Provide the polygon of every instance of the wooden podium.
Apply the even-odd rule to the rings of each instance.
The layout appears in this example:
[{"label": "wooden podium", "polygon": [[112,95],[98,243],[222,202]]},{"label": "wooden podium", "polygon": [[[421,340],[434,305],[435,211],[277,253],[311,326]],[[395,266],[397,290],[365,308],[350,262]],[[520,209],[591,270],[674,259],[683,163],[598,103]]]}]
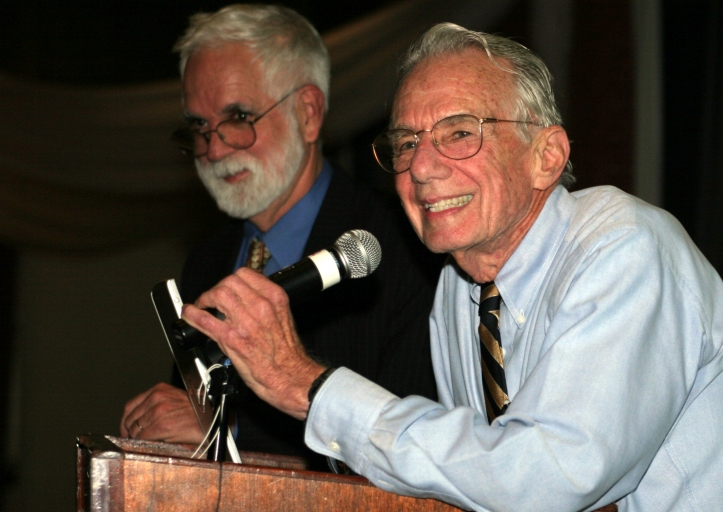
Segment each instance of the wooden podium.
[{"label": "wooden podium", "polygon": [[444,512],[461,510],[433,499],[418,499],[396,495],[376,488],[366,478],[307,471],[302,460],[294,457],[242,452],[243,464],[223,463],[190,458],[193,451],[189,446],[90,435],[77,438],[77,510],[87,512],[152,511],[259,511],[309,512],[366,511],[372,512],[405,511]]}]

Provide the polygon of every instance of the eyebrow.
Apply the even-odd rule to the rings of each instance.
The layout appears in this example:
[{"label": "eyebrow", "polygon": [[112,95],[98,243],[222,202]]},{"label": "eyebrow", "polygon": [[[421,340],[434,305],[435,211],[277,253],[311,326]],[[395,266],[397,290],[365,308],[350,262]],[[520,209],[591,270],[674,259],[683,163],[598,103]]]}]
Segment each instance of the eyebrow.
[{"label": "eyebrow", "polygon": [[183,115],[183,119],[188,123],[192,123],[196,121],[203,121],[203,119],[199,116],[194,115],[188,112],[184,112]]},{"label": "eyebrow", "polygon": [[398,123],[392,124],[393,119],[390,119],[390,122],[388,126],[388,129],[403,129],[411,131],[415,131],[412,126],[406,123]]},{"label": "eyebrow", "polygon": [[[447,114],[439,118],[434,121],[433,125],[442,120],[447,118],[456,116],[461,115],[472,115],[476,117],[476,115],[468,111],[459,111],[459,112]],[[411,131],[416,133],[416,130],[412,126],[405,123],[402,123],[394,127],[390,122],[388,129],[403,129]]]},{"label": "eyebrow", "polygon": [[228,105],[223,108],[222,113],[226,114],[239,113],[244,113],[250,115],[254,113],[252,109],[247,106],[240,103],[234,103]]},{"label": "eyebrow", "polygon": [[[248,115],[252,115],[254,114],[253,110],[248,108],[240,103],[233,103],[228,105],[227,105],[222,109],[221,113],[227,115],[237,113],[243,113]],[[184,112],[183,115],[184,120],[188,122],[201,121],[207,121],[203,117],[195,115],[189,112]]]}]

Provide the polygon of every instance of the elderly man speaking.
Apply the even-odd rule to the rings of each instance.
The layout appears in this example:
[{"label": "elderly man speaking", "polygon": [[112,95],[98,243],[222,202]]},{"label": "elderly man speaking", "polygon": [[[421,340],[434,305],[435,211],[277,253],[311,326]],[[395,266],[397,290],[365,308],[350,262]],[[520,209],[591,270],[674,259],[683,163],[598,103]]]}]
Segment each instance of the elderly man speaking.
[{"label": "elderly man speaking", "polygon": [[[293,416],[306,419],[306,444],[316,451],[341,460],[385,490],[411,495],[436,498],[468,509],[501,511],[618,509],[622,511],[719,510],[723,501],[723,435],[723,282],[672,216],[610,186],[570,193],[569,143],[552,96],[551,78],[544,64],[523,46],[506,39],[443,23],[431,29],[411,48],[403,61],[389,129],[374,141],[376,155],[383,168],[396,174],[396,187],[412,225],[429,250],[453,256],[442,272],[431,319],[433,357],[440,403],[414,396],[402,399],[345,368],[327,368],[305,355],[296,335],[283,291],[262,277],[243,268],[184,308],[184,317],[218,342],[249,386],[265,401]],[[223,322],[202,310],[212,306],[227,314]]]}]

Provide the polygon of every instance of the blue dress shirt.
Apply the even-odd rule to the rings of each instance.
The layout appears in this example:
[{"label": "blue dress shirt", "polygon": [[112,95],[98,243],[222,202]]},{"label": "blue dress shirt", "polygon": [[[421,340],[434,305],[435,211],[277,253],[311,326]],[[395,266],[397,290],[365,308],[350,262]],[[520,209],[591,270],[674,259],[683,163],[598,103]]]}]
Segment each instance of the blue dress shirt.
[{"label": "blue dress shirt", "polygon": [[477,303],[480,287],[452,263],[442,273],[431,318],[432,347],[440,404],[418,397],[399,398],[345,368],[334,372],[317,394],[307,420],[306,441],[313,450],[342,460],[385,490],[421,497],[432,497],[469,509],[487,511],[591,510],[616,501],[620,511],[711,511],[723,508],[723,283],[674,217],[612,187],[599,187],[572,193],[559,186],[550,196],[537,220],[495,280],[502,296],[501,333],[510,406],[491,426],[487,424],[481,380]]},{"label": "blue dress shirt", "polygon": [[271,253],[271,257],[264,269],[264,275],[269,275],[299,261],[301,258],[309,236],[331,181],[333,170],[329,162],[325,159],[320,173],[309,191],[265,233],[261,232],[255,225],[248,220],[244,221],[244,237],[236,263],[236,269],[245,265],[250,241],[257,238],[263,241]]}]

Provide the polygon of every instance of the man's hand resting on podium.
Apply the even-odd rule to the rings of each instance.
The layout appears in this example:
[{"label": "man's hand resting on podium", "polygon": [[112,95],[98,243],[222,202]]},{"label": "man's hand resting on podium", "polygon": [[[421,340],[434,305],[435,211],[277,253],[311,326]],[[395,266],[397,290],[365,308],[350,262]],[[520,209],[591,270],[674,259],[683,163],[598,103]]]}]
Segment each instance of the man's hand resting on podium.
[{"label": "man's hand resting on podium", "polygon": [[204,436],[194,412],[186,391],[165,383],[160,383],[132,399],[126,403],[120,425],[121,436],[137,439],[192,444],[197,445],[201,443]]},{"label": "man's hand resting on podium", "polygon": [[[262,399],[283,412],[301,420],[305,419],[309,408],[308,393],[313,381],[326,369],[307,355],[296,332],[289,306],[288,297],[282,288],[250,269],[242,268],[199,297],[195,305],[185,305],[182,316],[185,321],[217,342],[224,353],[229,357],[237,371],[248,387]],[[225,320],[220,320],[203,309],[215,308],[225,315]]]}]

